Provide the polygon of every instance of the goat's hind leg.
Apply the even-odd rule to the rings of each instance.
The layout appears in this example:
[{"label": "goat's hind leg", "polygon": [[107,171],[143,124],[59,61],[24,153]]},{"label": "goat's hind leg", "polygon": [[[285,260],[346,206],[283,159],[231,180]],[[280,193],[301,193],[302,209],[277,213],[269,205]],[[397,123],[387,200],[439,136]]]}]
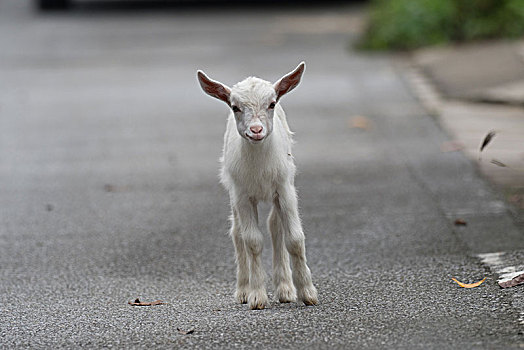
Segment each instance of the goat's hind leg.
[{"label": "goat's hind leg", "polygon": [[291,274],[289,255],[286,249],[284,238],[284,234],[280,220],[275,207],[272,207],[268,220],[268,228],[271,235],[273,247],[273,281],[275,289],[276,297],[281,303],[286,303],[296,301],[296,290],[293,284]]},{"label": "goat's hind leg", "polygon": [[235,299],[239,302],[243,304],[247,303],[249,291],[249,267],[245,245],[240,232],[240,226],[238,218],[238,215],[234,209],[232,209],[230,234],[232,238],[235,249],[235,253],[237,268],[237,284],[235,294]]}]

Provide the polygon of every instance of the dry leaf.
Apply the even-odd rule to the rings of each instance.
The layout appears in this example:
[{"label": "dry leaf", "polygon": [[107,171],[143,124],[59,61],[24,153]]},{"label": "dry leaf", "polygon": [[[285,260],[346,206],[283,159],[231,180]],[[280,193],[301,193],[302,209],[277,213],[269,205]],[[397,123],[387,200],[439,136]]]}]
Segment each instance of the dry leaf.
[{"label": "dry leaf", "polygon": [[455,152],[464,149],[464,145],[461,142],[457,141],[448,141],[443,143],[442,143],[440,148],[442,152]]},{"label": "dry leaf", "polygon": [[460,287],[467,288],[473,288],[477,287],[483,283],[486,279],[486,277],[485,276],[482,280],[475,283],[468,284],[461,282],[454,278],[451,279],[456,282]]},{"label": "dry leaf", "polygon": [[179,328],[177,328],[177,331],[181,334],[186,335],[194,333],[195,329],[191,329],[187,331],[184,331]]},{"label": "dry leaf", "polygon": [[363,130],[367,130],[371,129],[371,123],[368,118],[367,118],[363,116],[355,116],[351,118],[349,122],[351,128],[361,129]]},{"label": "dry leaf", "polygon": [[105,184],[104,187],[104,191],[109,193],[124,192],[129,191],[130,187],[128,186],[117,186],[109,184]]},{"label": "dry leaf", "polygon": [[454,223],[457,226],[467,226],[467,222],[463,219],[459,218],[455,220]]},{"label": "dry leaf", "polygon": [[514,278],[508,281],[503,282],[499,282],[499,286],[502,288],[507,288],[516,286],[520,284],[524,284],[524,273],[514,277]]},{"label": "dry leaf", "polygon": [[513,194],[515,195],[511,195],[508,200],[515,205],[516,205],[524,209],[524,195],[518,194]]},{"label": "dry leaf", "polygon": [[167,304],[160,300],[158,300],[151,302],[141,302],[138,298],[133,302],[129,301],[128,304],[134,306],[150,306]]},{"label": "dry leaf", "polygon": [[490,131],[485,137],[482,143],[480,148],[480,152],[482,152],[487,145],[489,144],[496,134],[496,132],[494,131]]},{"label": "dry leaf", "polygon": [[496,165],[500,167],[507,167],[507,165],[495,159],[493,159],[492,158],[491,163]]}]

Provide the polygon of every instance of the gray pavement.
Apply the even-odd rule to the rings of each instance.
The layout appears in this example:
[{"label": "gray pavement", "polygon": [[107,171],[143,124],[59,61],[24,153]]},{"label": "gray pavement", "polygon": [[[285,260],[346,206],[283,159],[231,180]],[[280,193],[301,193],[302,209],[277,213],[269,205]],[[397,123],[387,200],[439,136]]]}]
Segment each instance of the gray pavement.
[{"label": "gray pavement", "polygon": [[[524,137],[524,73],[524,42],[520,40],[511,41],[495,40],[465,44],[459,44],[421,49],[412,53],[411,68],[412,73],[408,80],[422,103],[433,114],[437,116],[439,122],[450,135],[454,141],[477,165],[480,170],[499,190],[511,204],[519,225],[524,228]],[[479,148],[481,141],[488,132],[494,130],[498,137],[479,155]]]},{"label": "gray pavement", "polygon": [[460,45],[454,45],[417,50],[414,56],[415,60],[431,78],[445,97],[457,99],[464,99],[476,102],[485,102],[523,106],[524,102],[524,44],[521,40],[513,41],[494,40]]},{"label": "gray pavement", "polygon": [[[524,248],[523,237],[501,196],[480,176],[472,162],[459,152],[442,153],[439,146],[449,138],[416,100],[387,55],[369,55],[348,51],[348,45],[360,24],[359,9],[350,8],[207,10],[197,8],[143,13],[88,11],[39,16],[21,2],[0,2],[0,295],[0,345],[4,348],[57,348],[100,347],[139,348],[322,348],[503,349],[524,347],[521,288],[500,290],[488,265],[483,265],[476,254],[504,251],[511,255]],[[195,78],[195,69],[203,69],[213,77],[231,85],[251,73],[273,81],[303,59],[309,64],[302,85],[282,101],[297,140],[294,152],[299,171],[297,179],[309,261],[321,301],[317,307],[272,302],[267,310],[253,311],[234,303],[234,264],[232,244],[227,236],[228,198],[216,179],[227,108],[201,93]],[[471,283],[486,276],[488,281],[476,289],[462,289],[451,281],[451,276]],[[169,304],[152,307],[132,307],[126,303],[138,297],[146,301],[161,299]],[[353,128],[350,121],[355,114],[367,117],[369,129]],[[459,216],[468,222],[467,227],[455,227],[452,222]],[[270,272],[270,251],[267,239],[264,262]],[[184,336],[177,329],[195,331]]]}]

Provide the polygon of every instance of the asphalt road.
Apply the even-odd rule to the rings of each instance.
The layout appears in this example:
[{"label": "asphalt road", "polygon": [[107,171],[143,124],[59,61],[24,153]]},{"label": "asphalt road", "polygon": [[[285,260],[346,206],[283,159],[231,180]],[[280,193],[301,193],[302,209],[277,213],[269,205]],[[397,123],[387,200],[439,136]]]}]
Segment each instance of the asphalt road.
[{"label": "asphalt road", "polygon": [[[5,348],[151,347],[156,348],[325,348],[500,349],[524,347],[523,319],[518,305],[523,289],[499,290],[492,271],[475,256],[479,253],[506,251],[516,255],[524,246],[524,240],[501,196],[479,175],[472,163],[460,152],[441,152],[440,145],[448,139],[435,119],[426,114],[387,55],[356,53],[349,48],[359,25],[359,10],[349,7],[232,9],[188,7],[136,12],[90,7],[59,14],[39,15],[23,2],[1,1],[0,6],[0,272],[0,347]],[[302,216],[307,237],[307,256],[320,299],[318,307],[272,302],[266,310],[251,311],[233,301],[235,274],[232,243],[227,235],[228,197],[218,184],[218,165],[227,107],[203,94],[195,79],[196,69],[204,69],[210,76],[230,85],[251,74],[273,81],[303,60],[309,64],[301,85],[282,100],[297,141],[294,151],[299,172],[297,178]],[[488,281],[476,289],[462,289],[451,281],[451,276],[471,283],[486,276]],[[150,307],[134,307],[127,304],[137,297],[144,301],[163,300],[169,304]],[[352,116],[366,116],[367,128],[352,128]],[[270,251],[268,239],[264,253],[265,270],[270,271]],[[457,216],[468,221],[466,227],[452,225]]]}]

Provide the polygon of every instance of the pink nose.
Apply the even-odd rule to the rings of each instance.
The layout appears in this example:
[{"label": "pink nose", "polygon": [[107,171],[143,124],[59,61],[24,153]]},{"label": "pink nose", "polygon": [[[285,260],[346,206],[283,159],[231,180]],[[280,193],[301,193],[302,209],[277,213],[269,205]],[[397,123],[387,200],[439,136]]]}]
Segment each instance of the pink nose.
[{"label": "pink nose", "polygon": [[258,134],[263,130],[262,126],[256,125],[258,126],[252,126],[250,127],[250,131],[254,133],[254,134]]}]

